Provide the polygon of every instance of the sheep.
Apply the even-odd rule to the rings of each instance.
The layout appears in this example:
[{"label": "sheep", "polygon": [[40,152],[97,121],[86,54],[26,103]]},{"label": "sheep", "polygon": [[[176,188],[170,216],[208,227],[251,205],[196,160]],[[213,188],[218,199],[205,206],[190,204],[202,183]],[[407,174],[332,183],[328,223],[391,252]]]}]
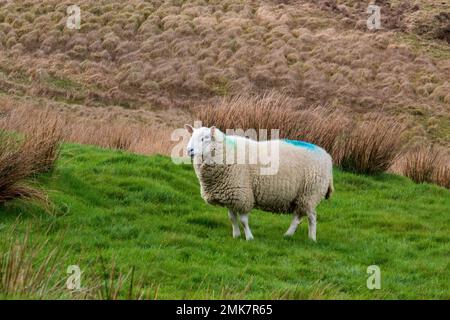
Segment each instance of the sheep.
[{"label": "sheep", "polygon": [[[187,152],[190,157],[201,186],[201,196],[207,203],[224,207],[228,209],[228,215],[232,225],[232,234],[234,238],[240,237],[239,219],[243,226],[246,240],[252,240],[253,236],[249,226],[249,213],[254,208],[275,213],[288,213],[293,214],[293,219],[284,236],[290,237],[294,234],[298,226],[305,216],[308,218],[308,235],[311,240],[316,241],[316,207],[323,198],[329,199],[333,191],[332,158],[326,151],[315,145],[303,141],[285,140],[257,141],[242,137],[225,134],[215,127],[208,127],[195,128],[189,125],[185,125],[185,129],[191,134],[187,147]],[[273,151],[277,150],[279,162],[278,171],[274,174],[261,174],[261,160],[254,163],[230,163],[216,160],[225,158],[239,144],[245,146],[245,153],[259,152],[270,144]]]}]

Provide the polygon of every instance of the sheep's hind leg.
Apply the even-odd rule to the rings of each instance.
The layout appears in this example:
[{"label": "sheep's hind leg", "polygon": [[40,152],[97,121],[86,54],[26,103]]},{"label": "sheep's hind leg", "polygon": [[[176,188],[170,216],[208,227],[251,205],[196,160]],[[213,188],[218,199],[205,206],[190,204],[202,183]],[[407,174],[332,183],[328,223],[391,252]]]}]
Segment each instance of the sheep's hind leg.
[{"label": "sheep's hind leg", "polygon": [[309,210],[307,214],[308,218],[308,234],[310,239],[314,241],[316,241],[316,222],[317,222],[316,218],[316,214],[315,210]]},{"label": "sheep's hind leg", "polygon": [[246,240],[252,240],[253,238],[253,236],[249,227],[249,214],[241,214],[240,216],[240,220],[244,227],[244,229]]},{"label": "sheep's hind leg", "polygon": [[233,234],[233,238],[237,238],[240,237],[240,231],[237,214],[233,213],[230,209],[228,212],[228,215],[231,221],[232,225]]},{"label": "sheep's hind leg", "polygon": [[303,218],[304,217],[301,217],[297,214],[295,213],[292,221],[290,226],[288,230],[286,231],[285,236],[289,237],[293,235],[296,231],[298,226],[301,222]]}]

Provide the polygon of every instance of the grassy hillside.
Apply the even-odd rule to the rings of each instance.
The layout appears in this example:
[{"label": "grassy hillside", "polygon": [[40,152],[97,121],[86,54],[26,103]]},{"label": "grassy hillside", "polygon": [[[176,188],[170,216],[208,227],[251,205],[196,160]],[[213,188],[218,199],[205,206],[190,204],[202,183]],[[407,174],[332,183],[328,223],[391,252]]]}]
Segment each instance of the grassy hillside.
[{"label": "grassy hillside", "polygon": [[[116,268],[126,273],[134,267],[134,277],[159,298],[374,298],[450,298],[450,267],[448,257],[450,241],[450,191],[436,186],[414,183],[403,177],[388,175],[369,177],[335,171],[336,194],[331,201],[323,202],[318,209],[318,243],[307,240],[307,225],[303,224],[292,239],[282,238],[292,217],[255,211],[250,218],[255,240],[250,242],[232,239],[231,228],[225,209],[206,205],[200,197],[198,183],[191,166],[173,164],[169,158],[161,156],[148,157],[78,145],[65,145],[54,175],[40,176],[39,183],[49,192],[54,208],[50,215],[38,206],[19,202],[11,202],[0,208],[1,253],[7,252],[9,236],[22,237],[28,230],[32,244],[46,242],[38,258],[42,258],[55,248],[60,252],[56,277],[65,280],[67,265],[79,265],[83,272],[82,287],[86,287],[105,269]],[[368,265],[378,265],[382,271],[381,290],[370,291],[366,287]],[[62,291],[59,297],[70,297],[68,292]]]}]

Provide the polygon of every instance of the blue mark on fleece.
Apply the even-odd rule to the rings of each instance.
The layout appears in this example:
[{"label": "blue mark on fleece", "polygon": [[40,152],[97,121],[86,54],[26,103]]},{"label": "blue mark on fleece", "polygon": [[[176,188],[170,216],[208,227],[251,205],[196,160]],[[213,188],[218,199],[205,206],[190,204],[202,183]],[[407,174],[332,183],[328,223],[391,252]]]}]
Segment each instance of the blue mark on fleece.
[{"label": "blue mark on fleece", "polygon": [[283,142],[299,147],[305,148],[311,151],[317,151],[321,149],[317,146],[313,144],[307,142],[296,140],[292,140],[284,139]]},{"label": "blue mark on fleece", "polygon": [[225,135],[225,142],[228,144],[232,146],[236,146],[236,139],[234,137],[228,136]]},{"label": "blue mark on fleece", "polygon": [[[294,146],[304,148],[311,151],[318,151],[322,150],[321,148],[311,143],[305,142],[306,141],[295,140],[283,139],[282,142],[293,145]],[[231,136],[225,136],[225,143],[231,146],[236,147],[236,141],[235,137]]]}]

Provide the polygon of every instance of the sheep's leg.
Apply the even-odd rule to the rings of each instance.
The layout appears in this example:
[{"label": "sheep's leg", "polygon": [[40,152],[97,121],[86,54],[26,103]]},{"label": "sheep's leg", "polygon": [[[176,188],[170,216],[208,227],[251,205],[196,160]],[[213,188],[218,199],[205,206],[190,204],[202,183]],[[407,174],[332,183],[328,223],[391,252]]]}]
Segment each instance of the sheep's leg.
[{"label": "sheep's leg", "polygon": [[315,210],[309,210],[307,215],[308,217],[308,234],[310,239],[314,241],[316,241],[316,214]]},{"label": "sheep's leg", "polygon": [[249,214],[241,214],[240,216],[240,220],[243,225],[244,229],[244,233],[245,233],[246,240],[252,240],[253,238],[253,236],[249,227]]},{"label": "sheep's leg", "polygon": [[232,225],[233,234],[233,238],[237,238],[240,237],[240,231],[237,214],[233,213],[230,209],[228,212],[228,215],[231,221]]},{"label": "sheep's leg", "polygon": [[304,217],[300,217],[298,214],[294,214],[294,216],[290,226],[288,230],[286,231],[285,236],[292,236],[296,231],[298,226],[301,222],[303,218]]}]

